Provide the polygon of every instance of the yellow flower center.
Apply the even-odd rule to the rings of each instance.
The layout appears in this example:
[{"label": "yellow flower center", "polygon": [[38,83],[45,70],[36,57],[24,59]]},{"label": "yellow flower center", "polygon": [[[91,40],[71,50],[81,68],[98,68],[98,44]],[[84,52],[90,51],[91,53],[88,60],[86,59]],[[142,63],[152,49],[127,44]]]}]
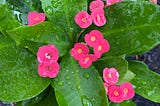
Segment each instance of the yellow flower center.
[{"label": "yellow flower center", "polygon": [[116,97],[117,96],[119,95],[118,91],[114,91],[113,93]]},{"label": "yellow flower center", "polygon": [[112,75],[110,74],[107,75],[108,78],[112,78]]},{"label": "yellow flower center", "polygon": [[50,66],[46,66],[47,71],[48,70],[51,70],[53,68]]},{"label": "yellow flower center", "polygon": [[96,39],[96,37],[95,36],[91,36],[90,40],[93,41],[97,40]]},{"label": "yellow flower center", "polygon": [[98,46],[98,51],[101,51],[102,50],[102,46],[100,46],[102,45]]},{"label": "yellow flower center", "polygon": [[123,91],[125,94],[128,93],[128,89],[126,87]]},{"label": "yellow flower center", "polygon": [[82,53],[82,49],[80,48],[76,51],[80,54]]},{"label": "yellow flower center", "polygon": [[82,22],[86,22],[87,20],[85,16],[83,19],[82,17]]},{"label": "yellow flower center", "polygon": [[90,60],[90,58],[88,57],[86,57],[85,60],[86,61]]},{"label": "yellow flower center", "polygon": [[37,21],[41,19],[39,17],[35,17],[34,20]]}]

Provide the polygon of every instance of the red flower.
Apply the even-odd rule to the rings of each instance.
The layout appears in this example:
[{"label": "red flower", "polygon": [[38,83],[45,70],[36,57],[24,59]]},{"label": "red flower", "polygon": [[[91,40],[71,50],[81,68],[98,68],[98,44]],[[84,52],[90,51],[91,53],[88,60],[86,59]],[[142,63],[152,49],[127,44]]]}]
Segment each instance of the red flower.
[{"label": "red flower", "polygon": [[43,13],[33,12],[29,12],[28,17],[28,25],[31,26],[29,25],[33,25],[43,22],[45,19],[45,14]]},{"label": "red flower", "polygon": [[124,94],[120,87],[115,85],[113,85],[109,87],[108,90],[108,95],[109,99],[111,102],[115,102],[119,103],[123,101],[123,96]]},{"label": "red flower", "polygon": [[38,73],[41,77],[45,77],[54,78],[58,75],[59,69],[60,68],[58,63],[56,62],[42,62],[44,63],[40,63],[38,66]]},{"label": "red flower", "polygon": [[97,58],[92,54],[86,54],[88,55],[84,55],[79,61],[80,66],[84,68],[89,68],[91,66],[92,62],[97,60]]},{"label": "red flower", "polygon": [[90,26],[92,24],[92,20],[90,15],[85,11],[80,11],[75,17],[74,19],[76,23],[77,24],[82,28],[86,28]]},{"label": "red flower", "polygon": [[124,93],[123,98],[124,100],[128,100],[134,97],[135,93],[131,83],[127,82],[126,82],[122,84],[121,83],[120,87]]},{"label": "red flower", "polygon": [[109,51],[110,47],[109,42],[107,40],[103,39],[103,40],[94,46],[94,54],[98,57],[96,58],[100,58],[102,54]]},{"label": "red flower", "polygon": [[93,47],[103,40],[103,35],[100,31],[96,30],[92,30],[89,34],[86,34],[84,38],[86,43],[90,46]]},{"label": "red flower", "polygon": [[94,10],[91,14],[92,19],[95,25],[98,26],[102,26],[106,24],[106,18],[104,14],[104,10],[102,9],[98,9]]},{"label": "red flower", "polygon": [[85,55],[89,53],[89,49],[86,44],[82,43],[77,43],[73,46],[75,47],[73,49],[72,47],[71,54],[74,58],[74,59],[79,60]]},{"label": "red flower", "polygon": [[117,83],[119,79],[119,75],[117,70],[114,68],[105,68],[103,71],[103,79],[106,83],[107,86],[113,85]]},{"label": "red flower", "polygon": [[90,11],[92,12],[97,9],[103,9],[104,8],[104,4],[103,1],[99,0],[94,0],[96,1],[92,1],[89,6]]},{"label": "red flower", "polygon": [[58,60],[58,56],[59,54],[58,50],[55,45],[51,44],[48,45],[44,46],[42,46],[40,47],[37,53],[37,58],[39,62],[48,62],[53,61],[54,62]]}]

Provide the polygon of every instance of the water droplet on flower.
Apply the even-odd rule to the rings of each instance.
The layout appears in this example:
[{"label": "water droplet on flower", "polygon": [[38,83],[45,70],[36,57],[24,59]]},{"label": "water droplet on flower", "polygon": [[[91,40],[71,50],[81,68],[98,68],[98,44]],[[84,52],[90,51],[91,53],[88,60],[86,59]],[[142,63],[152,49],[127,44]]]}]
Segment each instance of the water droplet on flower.
[{"label": "water droplet on flower", "polygon": [[91,76],[87,73],[84,73],[83,77],[86,79],[87,79]]},{"label": "water droplet on flower", "polygon": [[46,13],[50,15],[54,14],[53,13],[53,10],[51,6],[47,6],[45,9]]},{"label": "water droplet on flower", "polygon": [[60,86],[64,85],[63,84],[63,82],[59,81],[58,84]]}]

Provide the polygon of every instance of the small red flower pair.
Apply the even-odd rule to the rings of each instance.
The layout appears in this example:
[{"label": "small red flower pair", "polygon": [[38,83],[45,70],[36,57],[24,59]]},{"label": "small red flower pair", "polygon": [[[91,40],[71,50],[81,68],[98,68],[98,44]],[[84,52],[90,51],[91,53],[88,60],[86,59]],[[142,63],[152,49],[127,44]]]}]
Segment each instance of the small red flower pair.
[{"label": "small red flower pair", "polygon": [[40,63],[39,62],[38,69],[38,74],[43,77],[55,78],[58,74],[60,66],[59,65],[57,61],[58,61],[58,57],[59,53],[58,50],[55,45],[51,44],[48,45],[42,46],[41,46],[38,51],[37,54],[37,58]]},{"label": "small red flower pair", "polygon": [[91,12],[91,15],[90,15],[85,11],[83,11],[83,10],[78,13],[77,14],[74,19],[77,25],[79,25],[79,27],[84,28],[85,28],[89,27],[92,23],[92,20],[96,26],[102,26],[106,23],[106,19],[105,17],[103,7],[104,9],[104,3],[100,0],[96,0],[91,2],[89,7]]},{"label": "small red flower pair", "polygon": [[131,83],[127,82],[124,83],[119,86],[116,85],[116,84],[118,81],[119,80],[119,76],[118,71],[114,68],[105,68],[103,71],[103,79],[105,83],[104,84],[105,89],[110,101],[114,102],[118,102],[119,103],[123,101],[123,100],[127,100],[133,98],[135,94],[134,90]]},{"label": "small red flower pair", "polygon": [[108,52],[110,48],[109,42],[105,39],[104,40],[103,35],[100,31],[96,30],[92,30],[90,33],[86,34],[84,38],[86,43],[91,47],[93,47],[94,51],[94,55],[98,58],[100,58],[101,57],[103,53]]},{"label": "small red flower pair", "polygon": [[74,46],[74,48],[72,48],[71,53],[71,55],[75,58],[73,59],[78,60],[81,67],[86,68],[91,67],[89,66],[93,63],[92,62],[97,60],[97,59],[93,54],[89,54],[89,50],[88,46],[84,43],[76,43]]}]

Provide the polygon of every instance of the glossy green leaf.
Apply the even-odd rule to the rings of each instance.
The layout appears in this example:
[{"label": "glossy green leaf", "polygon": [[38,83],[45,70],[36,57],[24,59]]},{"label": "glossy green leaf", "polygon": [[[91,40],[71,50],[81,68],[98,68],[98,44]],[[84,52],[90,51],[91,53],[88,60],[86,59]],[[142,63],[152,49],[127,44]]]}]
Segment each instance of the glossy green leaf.
[{"label": "glossy green leaf", "polygon": [[0,90],[0,100],[7,102],[15,102],[20,101],[34,97],[43,91],[50,83],[50,79],[40,77],[37,72],[37,66],[38,66],[36,57],[28,52],[27,50],[19,46],[18,47],[13,45],[11,46],[7,46],[0,49],[0,85],[1,83]]},{"label": "glossy green leaf", "polygon": [[128,81],[130,81],[133,77],[134,79],[134,73],[128,70],[128,62],[122,57],[124,56],[114,56],[116,57],[112,56],[108,57],[110,56],[106,57],[105,57],[101,59],[94,63],[94,65],[98,70],[102,76],[103,70],[103,69],[107,67],[111,68],[112,67],[116,68],[119,73],[120,77],[119,83],[118,84]]},{"label": "glossy green leaf", "polygon": [[12,14],[12,13],[9,9],[7,5],[0,5],[0,32],[5,35],[6,35],[6,30],[9,30],[20,26],[20,25],[13,15]]},{"label": "glossy green leaf", "polygon": [[98,29],[103,33],[105,38],[109,41],[111,49],[110,50],[106,55],[110,56],[112,55],[114,56],[126,54],[129,55],[134,55],[143,53],[147,51],[148,51],[159,43],[160,43],[160,29],[159,31],[160,25],[160,19],[159,21],[160,13],[160,7],[152,3],[146,2],[133,2],[130,1],[126,2],[121,2],[106,8],[105,10],[105,14],[107,19],[107,23],[105,26],[98,28],[100,27],[90,27],[90,29]]},{"label": "glossy green leaf", "polygon": [[[62,56],[67,52],[68,52],[68,50],[69,44],[68,39],[64,31],[59,28],[58,26],[54,25],[49,22],[44,22],[37,25],[33,26],[24,26],[8,31],[9,35],[18,42],[22,42],[23,39],[30,41],[38,42],[46,44],[55,44],[59,51],[61,57]],[[35,46],[37,47],[37,42]],[[31,45],[30,47],[32,47]],[[35,48],[34,46],[33,48]]]},{"label": "glossy green leaf", "polygon": [[107,102],[105,90],[103,84],[103,82],[97,71],[93,66],[90,68],[85,69],[81,68],[77,62],[71,56],[67,55],[62,59],[60,72],[59,73],[55,80],[53,80],[53,82],[52,86],[54,87],[56,98],[58,102],[59,106],[99,106],[106,106],[107,104]]},{"label": "glossy green leaf", "polygon": [[160,102],[160,75],[148,69],[147,65],[141,62],[133,61],[129,61],[129,70],[130,70],[136,74],[136,76],[131,81],[134,86],[134,88],[137,94],[142,95],[140,96],[144,96],[143,97],[155,102]]},{"label": "glossy green leaf", "polygon": [[9,37],[5,36],[0,33],[0,49],[6,46],[10,46],[16,43]]},{"label": "glossy green leaf", "polygon": [[16,106],[58,106],[55,96],[53,88],[52,88],[50,85],[47,89],[37,96],[31,99],[23,101],[24,102],[20,102],[16,103]]},{"label": "glossy green leaf", "polygon": [[75,24],[74,19],[75,16],[79,11],[83,10],[87,10],[87,0],[73,0],[75,1],[71,0],[40,0],[42,3],[42,7],[47,16],[47,18],[51,21],[56,25],[58,25],[68,34],[71,41],[74,41],[75,37],[76,37],[77,33],[78,32],[82,29],[80,28]]},{"label": "glossy green leaf", "polygon": [[113,102],[108,105],[111,106],[136,106],[136,104],[130,100],[126,100],[128,101],[124,101],[120,103],[113,103]]}]

